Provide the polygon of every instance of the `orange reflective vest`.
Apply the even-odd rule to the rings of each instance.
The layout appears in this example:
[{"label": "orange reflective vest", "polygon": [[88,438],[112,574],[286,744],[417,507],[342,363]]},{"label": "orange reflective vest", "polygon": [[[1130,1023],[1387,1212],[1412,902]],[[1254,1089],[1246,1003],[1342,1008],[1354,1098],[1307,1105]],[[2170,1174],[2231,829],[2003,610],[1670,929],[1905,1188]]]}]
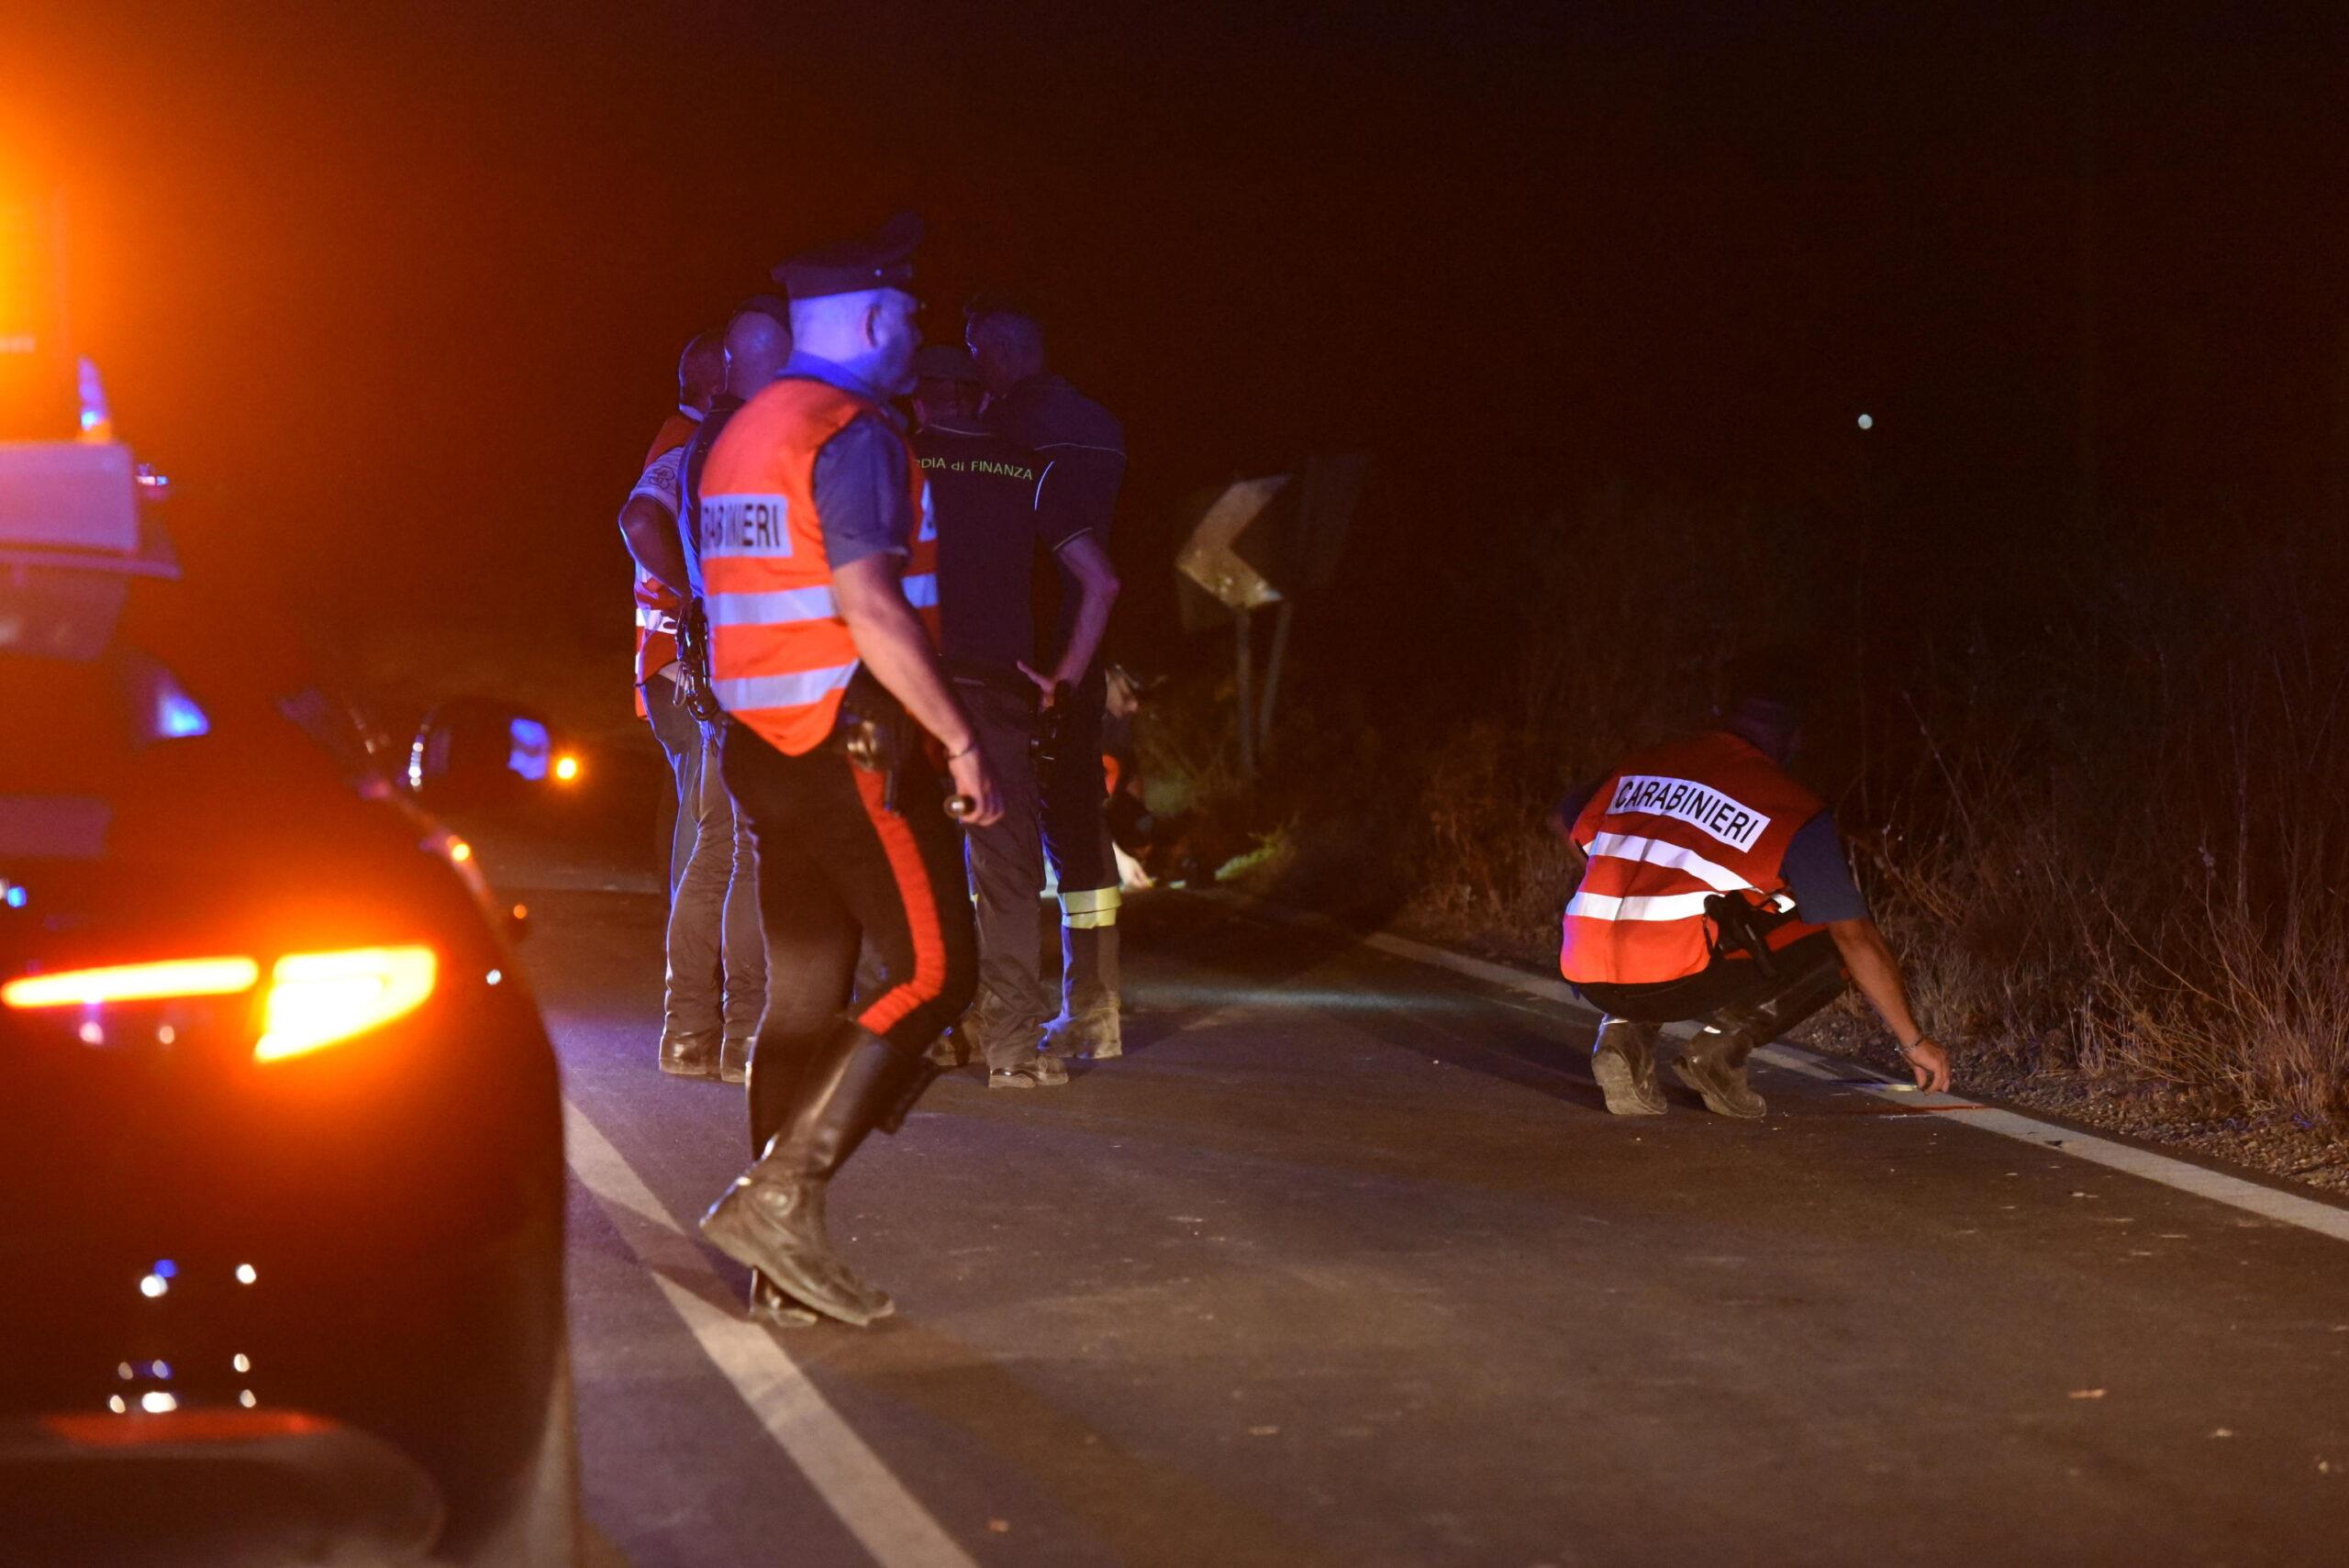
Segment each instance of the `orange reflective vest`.
[{"label": "orange reflective vest", "polygon": [[[1564,911],[1561,972],[1570,982],[1620,984],[1659,984],[1696,974],[1712,961],[1716,933],[1703,908],[1707,898],[1724,894],[1759,905],[1787,889],[1781,868],[1793,836],[1824,806],[1752,744],[1726,732],[1710,731],[1640,752],[1601,784],[1573,825],[1572,838],[1588,858],[1581,882]],[[1773,929],[1767,940],[1775,950],[1819,929],[1796,919]]]},{"label": "orange reflective vest", "polygon": [[[646,717],[642,684],[679,656],[675,639],[676,615],[682,606],[676,596],[638,566],[634,570],[635,647],[634,672],[637,716]],[[697,422],[681,408],[666,417],[649,450],[642,468],[648,471],[671,451],[681,452],[690,440]]]},{"label": "orange reflective vest", "polygon": [[[728,712],[788,756],[805,754],[822,743],[835,728],[841,698],[860,662],[853,641],[834,601],[831,573],[814,491],[814,463],[822,446],[858,416],[879,411],[876,404],[815,378],[791,374],[765,386],[735,413],[707,456],[699,485],[699,543],[716,695]],[[914,528],[902,579],[906,598],[920,612],[934,647],[938,639],[936,534],[926,482],[909,446],[904,450]]]}]

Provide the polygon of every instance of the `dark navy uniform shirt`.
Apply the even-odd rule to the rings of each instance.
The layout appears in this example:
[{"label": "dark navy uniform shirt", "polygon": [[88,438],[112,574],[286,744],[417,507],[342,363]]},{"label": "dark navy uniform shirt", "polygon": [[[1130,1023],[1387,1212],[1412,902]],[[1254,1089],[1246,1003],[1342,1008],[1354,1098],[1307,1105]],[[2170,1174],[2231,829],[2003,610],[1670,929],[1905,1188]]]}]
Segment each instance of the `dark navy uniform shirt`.
[{"label": "dark navy uniform shirt", "polygon": [[[1024,380],[989,409],[988,421],[996,431],[1035,451],[1046,463],[1061,501],[1076,528],[1091,532],[1106,552],[1110,547],[1110,526],[1128,462],[1122,425],[1104,406],[1079,392],[1064,378],[1045,373]],[[1063,581],[1056,628],[1063,640],[1074,625],[1077,596]]]},{"label": "dark navy uniform shirt", "polygon": [[942,655],[951,663],[1011,672],[1016,662],[1036,659],[1030,579],[1039,546],[1055,551],[1084,528],[1063,500],[1063,490],[1038,453],[973,422],[969,427],[942,423],[923,427],[912,440],[929,484],[939,544],[938,566]]}]

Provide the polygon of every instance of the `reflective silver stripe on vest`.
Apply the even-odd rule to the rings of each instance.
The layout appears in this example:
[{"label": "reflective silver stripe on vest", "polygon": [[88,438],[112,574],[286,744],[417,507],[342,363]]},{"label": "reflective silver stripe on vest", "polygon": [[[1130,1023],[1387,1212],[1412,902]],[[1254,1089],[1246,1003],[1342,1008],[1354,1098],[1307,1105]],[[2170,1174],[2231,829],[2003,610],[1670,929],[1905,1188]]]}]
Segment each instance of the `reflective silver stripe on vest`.
[{"label": "reflective silver stripe on vest", "polygon": [[935,607],[938,604],[938,584],[934,573],[906,575],[902,580],[903,593],[908,604],[917,608]]},{"label": "reflective silver stripe on vest", "polygon": [[702,495],[699,499],[700,554],[705,562],[736,558],[787,558],[795,553],[788,526],[789,497],[780,493],[721,493]]},{"label": "reflective silver stripe on vest", "polygon": [[1564,915],[1609,921],[1669,922],[1703,917],[1706,901],[1715,895],[1700,892],[1659,895],[1618,897],[1612,895],[1577,892],[1565,908]]},{"label": "reflective silver stripe on vest", "polygon": [[738,713],[809,706],[847,686],[860,664],[854,661],[841,665],[792,673],[719,680],[713,684],[721,706],[729,712]]},{"label": "reflective silver stripe on vest", "polygon": [[1739,892],[1753,888],[1742,875],[1687,849],[1662,840],[1631,835],[1603,832],[1596,835],[1586,853],[1593,857],[1606,857],[1677,870],[1694,877],[1719,892]]},{"label": "reflective silver stripe on vest", "polygon": [[657,610],[639,604],[636,607],[635,617],[638,628],[651,633],[674,635],[678,628],[674,613]]},{"label": "reflective silver stripe on vest", "polygon": [[835,618],[837,612],[832,590],[825,584],[802,589],[710,595],[705,601],[707,617],[712,627],[772,626]]}]

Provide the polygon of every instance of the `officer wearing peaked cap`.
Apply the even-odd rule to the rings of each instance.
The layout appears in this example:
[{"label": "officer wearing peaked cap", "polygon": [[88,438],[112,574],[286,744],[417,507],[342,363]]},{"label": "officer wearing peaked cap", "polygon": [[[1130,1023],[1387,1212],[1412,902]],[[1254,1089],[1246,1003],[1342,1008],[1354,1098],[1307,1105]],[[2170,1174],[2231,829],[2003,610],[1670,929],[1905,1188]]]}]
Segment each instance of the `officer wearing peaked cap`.
[{"label": "officer wearing peaked cap", "polygon": [[[713,685],[727,716],[722,743],[724,782],[758,834],[761,902],[770,956],[770,1004],[751,1058],[749,1095],[755,1161],[701,1221],[712,1243],[754,1271],[753,1311],[787,1322],[796,1304],[860,1325],[892,1310],[888,1297],[856,1277],[832,1250],[823,1218],[827,1184],[874,1128],[894,1129],[930,1079],[924,1048],[965,1010],[975,985],[975,941],[952,806],[978,825],[1001,817],[997,788],[974,725],[936,661],[937,543],[925,482],[886,400],[909,389],[918,334],[909,288],[918,223],[898,218],[871,238],[802,253],[775,271],[789,294],[794,350],[780,377],[751,395],[712,447],[701,475],[696,539],[710,630]],[[885,984],[854,1006],[858,953],[871,947]]]}]

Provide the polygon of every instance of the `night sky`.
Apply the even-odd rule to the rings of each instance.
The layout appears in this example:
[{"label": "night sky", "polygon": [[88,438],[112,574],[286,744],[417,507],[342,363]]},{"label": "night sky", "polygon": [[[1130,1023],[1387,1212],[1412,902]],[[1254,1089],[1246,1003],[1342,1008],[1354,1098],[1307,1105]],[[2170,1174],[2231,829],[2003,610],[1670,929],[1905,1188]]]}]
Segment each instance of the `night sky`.
[{"label": "night sky", "polygon": [[1169,636],[1165,517],[1180,494],[1326,447],[1375,454],[1363,549],[1400,551],[1433,528],[1453,551],[1599,477],[1832,510],[1873,463],[1882,483],[2022,518],[2064,512],[2092,469],[2099,528],[2165,505],[2305,511],[2335,495],[2349,441],[2343,8],[2076,6],[1212,6],[667,4],[134,6],[15,0],[0,15],[0,179],[62,188],[74,217],[76,335],[106,370],[125,435],[175,474],[181,532],[327,627],[508,607],[518,622],[625,632],[626,563],[611,519],[670,396],[674,351],[790,251],[912,206],[933,226],[920,265],[930,333],[954,337],[971,288],[1009,287],[1043,309],[1059,365],[1127,419],[1134,461],[1119,550],[1130,583],[1128,649]]}]

